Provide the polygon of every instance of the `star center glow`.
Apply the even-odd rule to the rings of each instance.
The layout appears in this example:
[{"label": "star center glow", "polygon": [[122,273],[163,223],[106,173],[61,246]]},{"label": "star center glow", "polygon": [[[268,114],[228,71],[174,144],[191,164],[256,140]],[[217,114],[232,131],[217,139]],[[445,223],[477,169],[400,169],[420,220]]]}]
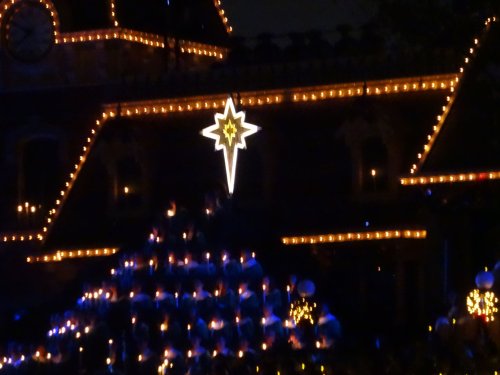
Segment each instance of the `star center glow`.
[{"label": "star center glow", "polygon": [[258,126],[251,124],[245,122],[245,112],[236,112],[232,98],[229,97],[226,102],[225,109],[223,114],[215,113],[215,124],[208,127],[202,130],[202,135],[215,140],[215,150],[223,150],[225,163],[227,180],[229,193],[233,194],[235,182],[236,169],[237,163],[238,149],[245,149],[246,145],[245,138],[255,133],[259,130]]},{"label": "star center glow", "polygon": [[237,132],[236,126],[230,120],[224,125],[224,129],[223,132],[230,146],[232,145],[232,141],[235,136],[236,136]]}]

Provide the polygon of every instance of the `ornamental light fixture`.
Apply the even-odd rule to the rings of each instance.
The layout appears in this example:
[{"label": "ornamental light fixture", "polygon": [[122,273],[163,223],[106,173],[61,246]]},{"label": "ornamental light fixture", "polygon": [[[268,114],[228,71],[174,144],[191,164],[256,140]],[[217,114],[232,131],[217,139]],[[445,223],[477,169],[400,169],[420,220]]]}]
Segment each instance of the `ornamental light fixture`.
[{"label": "ornamental light fixture", "polygon": [[236,112],[233,100],[230,96],[226,101],[224,114],[215,113],[215,124],[208,127],[202,130],[202,135],[215,140],[215,149],[218,151],[223,149],[229,194],[233,195],[234,190],[238,151],[238,149],[245,149],[246,145],[245,138],[255,133],[259,130],[258,126],[251,124],[245,122],[245,113],[242,111]]}]

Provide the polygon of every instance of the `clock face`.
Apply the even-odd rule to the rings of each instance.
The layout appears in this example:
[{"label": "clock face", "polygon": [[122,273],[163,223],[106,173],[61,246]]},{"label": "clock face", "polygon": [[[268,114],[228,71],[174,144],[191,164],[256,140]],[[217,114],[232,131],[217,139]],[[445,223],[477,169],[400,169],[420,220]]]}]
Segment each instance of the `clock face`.
[{"label": "clock face", "polygon": [[2,43],[13,57],[24,62],[36,62],[43,58],[51,49],[55,42],[53,20],[48,10],[40,3],[28,0],[26,1],[21,1],[11,7],[3,23],[2,38]]}]

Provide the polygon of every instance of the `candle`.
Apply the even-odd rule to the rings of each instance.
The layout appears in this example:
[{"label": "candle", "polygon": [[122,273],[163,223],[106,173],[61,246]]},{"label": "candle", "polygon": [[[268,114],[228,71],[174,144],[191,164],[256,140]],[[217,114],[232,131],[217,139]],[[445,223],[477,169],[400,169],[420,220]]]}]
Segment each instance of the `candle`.
[{"label": "candle", "polygon": [[287,290],[288,304],[292,303],[291,302],[291,297],[290,290],[291,290],[289,285],[287,285]]},{"label": "candle", "polygon": [[240,317],[238,316],[236,316],[235,320],[236,322],[238,336],[239,335],[241,334],[240,327]]},{"label": "candle", "polygon": [[219,291],[217,288],[214,293],[215,299],[216,303],[219,295]]},{"label": "candle", "polygon": [[262,285],[263,294],[262,292],[263,301],[263,305],[265,305],[266,301],[266,291],[267,287],[265,283],[263,284]]},{"label": "candle", "polygon": [[210,259],[210,254],[208,251],[206,254],[206,261],[208,267]]},{"label": "candle", "polygon": [[172,272],[172,264],[174,263],[174,259],[172,254],[169,254],[168,260],[169,266],[169,272]]},{"label": "candle", "polygon": [[265,330],[266,318],[264,317],[263,316],[262,321],[263,334],[265,334]]},{"label": "candle", "polygon": [[180,307],[179,306],[178,299],[178,292],[175,292],[175,296],[176,308]]},{"label": "candle", "polygon": [[190,339],[191,337],[191,326],[192,325],[188,324],[187,327],[188,338]]},{"label": "candle", "polygon": [[[83,351],[84,351],[83,347],[80,346],[79,349],[79,354],[78,363],[79,373],[82,373],[83,368]],[[37,350],[36,356],[37,354],[37,358],[38,358],[40,354]]]},{"label": "candle", "polygon": [[154,266],[154,261],[152,258],[149,262],[149,270],[151,276],[153,274]]}]

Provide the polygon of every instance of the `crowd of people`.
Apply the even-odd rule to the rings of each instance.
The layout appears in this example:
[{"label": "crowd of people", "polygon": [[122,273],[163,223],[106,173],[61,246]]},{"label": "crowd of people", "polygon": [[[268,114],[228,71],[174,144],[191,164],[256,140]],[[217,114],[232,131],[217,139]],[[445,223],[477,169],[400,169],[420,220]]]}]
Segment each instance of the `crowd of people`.
[{"label": "crowd of people", "polygon": [[52,316],[45,342],[29,347],[11,344],[0,363],[0,373],[98,374],[103,373],[148,374],[218,374],[291,373],[309,371],[325,374],[331,369],[334,352],[341,336],[340,324],[325,304],[316,304],[314,297],[314,284],[308,280],[299,280],[293,275],[287,280],[276,280],[266,275],[254,252],[245,249],[237,254],[224,250],[213,252],[191,252],[186,232],[180,233],[182,246],[170,246],[158,229],[154,229],[144,247],[138,252],[122,253],[117,267],[110,270],[107,280],[98,285],[85,285],[82,295],[73,309]]}]

